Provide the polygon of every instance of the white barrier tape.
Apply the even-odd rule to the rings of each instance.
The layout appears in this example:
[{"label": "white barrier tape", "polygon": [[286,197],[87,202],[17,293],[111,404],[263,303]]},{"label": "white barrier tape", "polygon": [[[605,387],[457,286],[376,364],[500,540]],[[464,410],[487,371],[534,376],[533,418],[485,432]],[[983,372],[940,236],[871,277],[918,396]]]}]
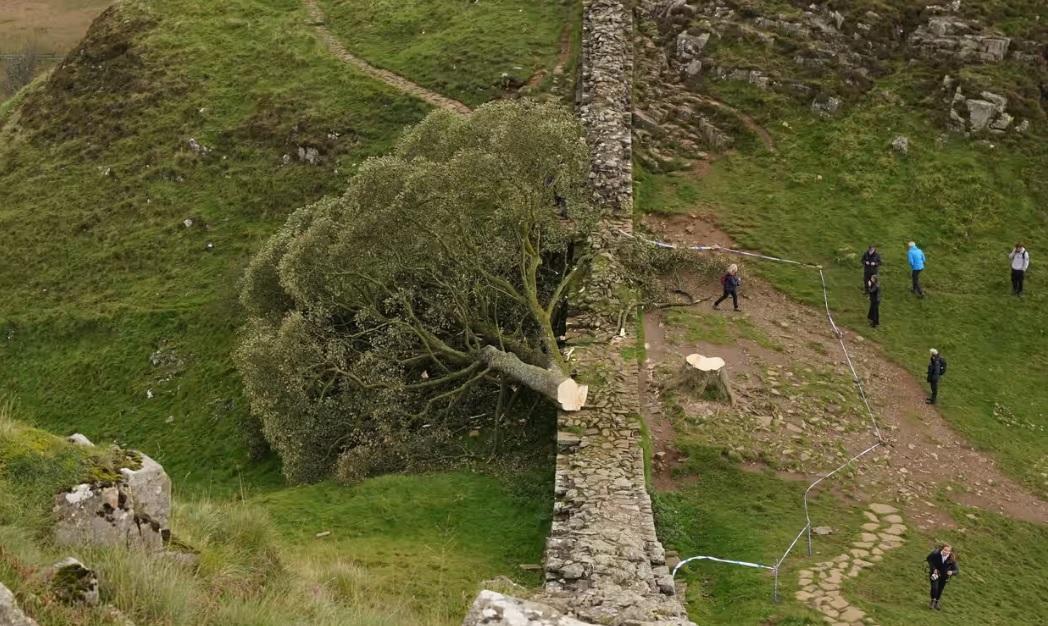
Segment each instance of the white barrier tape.
[{"label": "white barrier tape", "polygon": [[[795,547],[801,537],[807,534],[809,556],[812,551],[812,542],[811,535],[812,523],[809,512],[808,498],[813,489],[825,480],[831,477],[879,447],[885,443],[873,410],[865,393],[864,388],[844,339],[844,334],[836,324],[833,318],[828,299],[828,288],[822,267],[819,265],[717,246],[687,246],[682,249],[697,251],[711,251],[722,252],[817,269],[819,273],[826,315],[831,328],[841,347],[854,384],[866,410],[873,433],[877,437],[877,442],[851,458],[835,469],[812,482],[805,491],[802,499],[806,521],[806,525],[800,530],[776,564],[771,566],[707,556],[691,557],[682,561],[672,570],[671,577],[675,577],[678,570],[686,563],[697,560],[709,560],[754,568],[767,569],[775,572],[775,585],[774,598],[778,601],[778,578],[779,568]],[[668,249],[679,249],[675,244],[647,239],[618,229],[621,235],[651,244],[657,247]]]},{"label": "white barrier tape", "polygon": [[710,556],[694,556],[681,561],[673,569],[671,573],[671,578],[675,578],[677,571],[686,564],[693,561],[706,560],[729,564],[738,565],[752,568],[765,569],[775,571],[776,567],[755,563],[721,558]]}]

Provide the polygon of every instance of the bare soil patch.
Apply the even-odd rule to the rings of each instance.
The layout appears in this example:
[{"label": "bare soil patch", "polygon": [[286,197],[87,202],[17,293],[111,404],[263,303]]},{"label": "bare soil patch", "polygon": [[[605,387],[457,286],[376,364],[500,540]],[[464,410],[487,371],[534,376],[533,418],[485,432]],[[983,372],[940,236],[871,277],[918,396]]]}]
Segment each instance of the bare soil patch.
[{"label": "bare soil patch", "polygon": [[92,22],[113,0],[3,0],[0,4],[0,53],[18,52],[27,41],[33,41],[46,53],[64,53],[73,48],[83,37]]},{"label": "bare soil patch", "polygon": [[[722,291],[717,280],[684,276],[674,285],[702,301],[695,305],[649,312],[645,320],[647,359],[641,379],[646,388],[646,412],[657,449],[673,460],[677,431],[710,446],[721,446],[726,454],[751,467],[772,467],[788,478],[811,480],[876,442],[837,341],[822,310],[797,303],[747,271],[750,259],[723,255],[724,264],[739,263],[744,280],[740,312],[713,310],[708,299]],[[942,492],[958,503],[998,512],[1023,521],[1048,523],[1048,504],[1004,475],[990,456],[973,448],[934,408],[924,403],[927,391],[910,373],[886,357],[877,345],[855,331],[844,329],[845,340],[887,443],[862,459],[832,487],[862,501],[892,501],[899,504],[918,528],[933,529],[952,523],[931,501]],[[739,401],[735,407],[663,393],[656,383],[680,368],[685,355],[693,352],[725,358]],[[643,224],[661,239],[680,244],[717,244],[730,247],[732,241],[706,216],[645,217]],[[672,461],[656,473],[656,484],[673,488]]]}]

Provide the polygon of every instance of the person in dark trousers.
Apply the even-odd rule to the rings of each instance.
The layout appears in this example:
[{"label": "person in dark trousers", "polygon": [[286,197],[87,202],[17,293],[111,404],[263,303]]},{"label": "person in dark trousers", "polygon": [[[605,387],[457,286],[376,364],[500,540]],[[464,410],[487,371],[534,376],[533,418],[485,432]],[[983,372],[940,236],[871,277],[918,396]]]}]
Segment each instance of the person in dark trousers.
[{"label": "person in dark trousers", "polygon": [[1009,254],[1013,295],[1022,296],[1024,280],[1025,274],[1029,267],[1029,253],[1020,241]]},{"label": "person in dark trousers", "polygon": [[732,300],[735,311],[739,311],[737,290],[741,284],[741,280],[738,275],[738,265],[732,264],[721,278],[721,282],[723,289],[723,294],[713,305],[713,309],[719,309],[719,304],[730,296]]},{"label": "person in dark trousers", "polygon": [[878,274],[878,269],[881,264],[881,258],[874,245],[870,245],[867,251],[863,254],[862,259],[864,274],[863,283],[865,292],[869,293],[870,279]]},{"label": "person in dark trousers", "polygon": [[948,581],[959,572],[955,555],[952,552],[952,547],[947,544],[929,554],[926,560],[929,566],[930,584],[930,603],[929,608],[941,610],[941,596]]},{"label": "person in dark trousers", "polygon": [[925,266],[925,256],[922,250],[918,247],[913,240],[908,243],[908,261],[911,268],[912,282],[912,292],[923,299],[924,293],[920,283],[920,274],[923,270]]},{"label": "person in dark trousers", "polygon": [[934,347],[930,351],[931,357],[928,365],[927,374],[927,381],[929,382],[931,390],[931,395],[925,402],[929,404],[935,404],[937,400],[939,382],[941,378],[946,372],[946,361]]},{"label": "person in dark trousers", "polygon": [[873,274],[870,278],[867,284],[867,291],[870,303],[868,315],[869,322],[871,327],[875,328],[879,326],[879,314],[880,294],[879,279],[877,274]]}]

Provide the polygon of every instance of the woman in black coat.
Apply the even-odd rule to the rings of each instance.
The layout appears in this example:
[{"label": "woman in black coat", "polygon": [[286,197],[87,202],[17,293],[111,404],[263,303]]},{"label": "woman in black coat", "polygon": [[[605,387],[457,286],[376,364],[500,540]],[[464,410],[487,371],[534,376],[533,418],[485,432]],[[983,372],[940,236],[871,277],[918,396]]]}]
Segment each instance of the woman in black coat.
[{"label": "woman in black coat", "polygon": [[930,607],[937,610],[941,609],[940,600],[943,591],[948,581],[959,572],[958,567],[950,545],[946,544],[931,553],[926,560],[929,566],[931,587],[930,592]]}]

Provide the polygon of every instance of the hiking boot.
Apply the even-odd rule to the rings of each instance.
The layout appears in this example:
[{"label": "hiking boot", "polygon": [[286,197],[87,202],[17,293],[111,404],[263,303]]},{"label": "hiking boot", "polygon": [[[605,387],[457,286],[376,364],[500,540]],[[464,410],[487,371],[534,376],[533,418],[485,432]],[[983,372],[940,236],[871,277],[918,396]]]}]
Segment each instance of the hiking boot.
[{"label": "hiking boot", "polygon": [[931,599],[929,603],[929,609],[934,609],[936,604],[936,601],[933,599]]},{"label": "hiking boot", "polygon": [[934,601],[934,609],[937,610],[941,610],[940,600],[938,599]]},{"label": "hiking boot", "polygon": [[719,310],[719,306],[718,304],[714,304],[712,308],[715,310]]},{"label": "hiking boot", "polygon": [[742,311],[741,310],[741,309],[737,307],[736,306],[733,310],[736,312]]}]

